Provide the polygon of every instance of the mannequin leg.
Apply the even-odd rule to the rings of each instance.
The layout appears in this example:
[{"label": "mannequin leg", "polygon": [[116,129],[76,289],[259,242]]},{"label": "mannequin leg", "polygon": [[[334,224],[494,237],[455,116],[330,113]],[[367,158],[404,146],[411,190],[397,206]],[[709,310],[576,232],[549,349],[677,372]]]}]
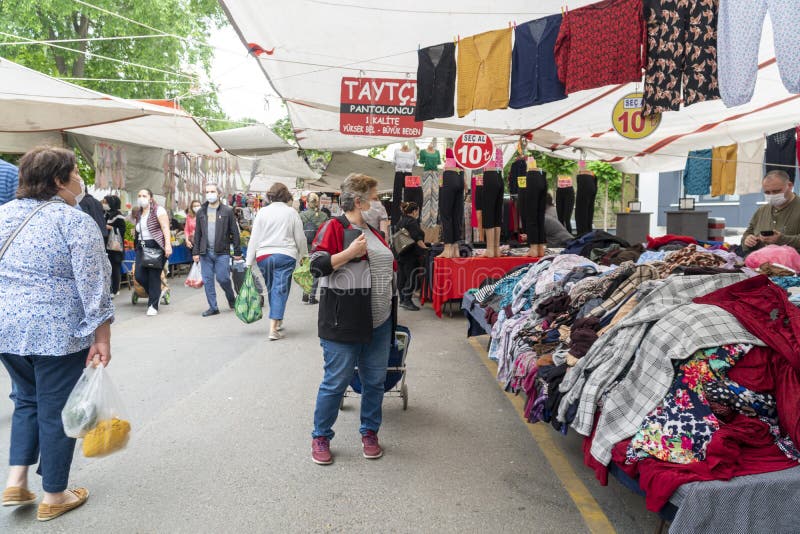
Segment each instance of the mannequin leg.
[{"label": "mannequin leg", "polygon": [[477,222],[478,238],[478,242],[485,242],[485,234],[483,226],[483,210],[477,210],[476,213]]},{"label": "mannequin leg", "polygon": [[494,227],[492,230],[494,234],[493,240],[494,244],[494,252],[496,258],[501,256],[500,250],[501,240],[501,234],[502,230],[501,227]]}]

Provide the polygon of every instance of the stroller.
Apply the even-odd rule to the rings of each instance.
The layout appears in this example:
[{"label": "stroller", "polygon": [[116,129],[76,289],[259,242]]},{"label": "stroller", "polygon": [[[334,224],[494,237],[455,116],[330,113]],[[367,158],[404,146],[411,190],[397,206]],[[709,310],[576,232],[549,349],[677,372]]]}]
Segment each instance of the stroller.
[{"label": "stroller", "polygon": [[[405,360],[411,340],[411,336],[410,329],[404,326],[398,325],[395,330],[393,342],[390,351],[387,373],[384,389],[388,395],[402,398],[403,404],[403,410],[407,410],[408,404],[408,389],[405,383],[406,373],[406,367]],[[340,409],[344,408],[344,397],[353,396],[362,392],[362,385],[358,373],[358,369],[356,369],[354,376],[350,383],[350,387],[346,390],[343,398],[340,404]]]},{"label": "stroller", "polygon": [[[133,261],[129,273],[129,279],[133,289],[131,296],[131,302],[134,306],[138,303],[139,299],[147,299],[148,297],[147,291],[137,282],[135,275],[135,264]],[[168,267],[165,261],[165,265],[161,273],[161,296],[162,302],[166,305],[170,305],[171,296],[171,292],[167,283],[166,270]]]}]

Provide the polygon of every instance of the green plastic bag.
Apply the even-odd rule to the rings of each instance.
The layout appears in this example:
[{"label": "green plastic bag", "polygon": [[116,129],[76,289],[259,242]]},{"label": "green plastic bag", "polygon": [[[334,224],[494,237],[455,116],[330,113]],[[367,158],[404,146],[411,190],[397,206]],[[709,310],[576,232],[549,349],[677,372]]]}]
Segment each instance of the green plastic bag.
[{"label": "green plastic bag", "polygon": [[252,270],[248,267],[246,271],[244,281],[236,298],[234,307],[236,316],[245,323],[249,324],[259,320],[263,317],[260,295],[256,287],[253,277]]},{"label": "green plastic bag", "polygon": [[305,294],[310,294],[313,283],[313,277],[310,270],[310,262],[308,258],[305,258],[295,269],[292,276],[294,281],[302,288]]}]

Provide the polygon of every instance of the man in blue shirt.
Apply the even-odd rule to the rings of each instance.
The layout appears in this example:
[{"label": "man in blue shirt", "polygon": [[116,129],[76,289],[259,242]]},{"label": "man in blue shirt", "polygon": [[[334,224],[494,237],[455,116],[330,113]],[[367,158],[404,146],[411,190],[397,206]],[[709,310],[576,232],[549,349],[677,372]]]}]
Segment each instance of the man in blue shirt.
[{"label": "man in blue shirt", "polygon": [[0,160],[0,205],[8,202],[16,198],[16,193],[18,186],[18,171],[17,167],[1,159]]}]

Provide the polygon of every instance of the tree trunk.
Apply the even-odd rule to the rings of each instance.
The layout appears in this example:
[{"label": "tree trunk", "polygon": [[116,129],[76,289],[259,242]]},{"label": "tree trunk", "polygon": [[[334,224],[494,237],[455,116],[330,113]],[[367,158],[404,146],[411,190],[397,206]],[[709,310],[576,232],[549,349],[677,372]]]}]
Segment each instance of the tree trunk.
[{"label": "tree trunk", "polygon": [[[81,53],[78,54],[72,66],[72,76],[78,78],[84,77],[85,71],[87,41],[80,41],[78,44],[78,49]],[[84,39],[88,36],[89,22],[89,18],[84,14],[80,14],[78,19],[78,13],[73,13],[73,25],[77,38]]]}]

